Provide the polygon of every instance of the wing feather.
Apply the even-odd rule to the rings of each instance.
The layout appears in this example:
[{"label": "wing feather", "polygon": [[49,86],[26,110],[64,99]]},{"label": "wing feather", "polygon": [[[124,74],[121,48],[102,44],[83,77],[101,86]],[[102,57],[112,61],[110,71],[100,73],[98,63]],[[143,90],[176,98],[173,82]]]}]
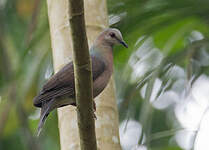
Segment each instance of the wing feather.
[{"label": "wing feather", "polygon": [[[43,106],[42,105],[42,102],[49,101],[52,99],[64,96],[69,96],[67,97],[74,98],[75,96],[75,87],[74,80],[73,63],[71,62],[66,65],[58,72],[49,79],[43,87],[43,88],[39,95],[37,95],[34,99],[34,106],[39,107]],[[91,57],[92,61],[92,67],[93,81],[104,72],[105,68],[105,64],[103,60],[93,56]]]}]

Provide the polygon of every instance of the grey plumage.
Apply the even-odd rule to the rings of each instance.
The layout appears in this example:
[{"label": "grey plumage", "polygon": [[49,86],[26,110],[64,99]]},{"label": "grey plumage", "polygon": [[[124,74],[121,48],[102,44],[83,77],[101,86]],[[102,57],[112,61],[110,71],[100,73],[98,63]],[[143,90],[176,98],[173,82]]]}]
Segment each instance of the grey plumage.
[{"label": "grey plumage", "polygon": [[[41,107],[41,113],[40,120],[38,128],[38,136],[42,128],[47,117],[52,110],[56,108],[62,107],[68,105],[75,105],[76,107],[75,94],[74,74],[73,69],[73,62],[70,62],[48,80],[41,91],[40,94],[35,97],[33,102],[35,107]],[[97,38],[90,50],[90,52],[92,63],[93,86],[93,97],[97,96],[103,91],[107,84],[111,76],[113,68],[113,57],[112,52],[114,44],[123,44],[126,48],[127,46],[123,40],[122,36],[119,30],[110,28],[102,32]]]}]

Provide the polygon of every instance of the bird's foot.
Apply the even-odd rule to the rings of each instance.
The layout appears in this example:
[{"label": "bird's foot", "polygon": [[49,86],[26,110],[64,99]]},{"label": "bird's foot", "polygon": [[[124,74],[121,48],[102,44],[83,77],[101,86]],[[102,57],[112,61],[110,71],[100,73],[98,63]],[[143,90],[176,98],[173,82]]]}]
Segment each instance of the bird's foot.
[{"label": "bird's foot", "polygon": [[94,100],[93,103],[93,116],[95,120],[97,120],[96,113],[95,115],[96,109],[96,104]]},{"label": "bird's foot", "polygon": [[96,104],[94,100],[93,103],[93,111],[96,112]]},{"label": "bird's foot", "polygon": [[97,120],[97,118],[95,112],[93,114],[94,119]]}]

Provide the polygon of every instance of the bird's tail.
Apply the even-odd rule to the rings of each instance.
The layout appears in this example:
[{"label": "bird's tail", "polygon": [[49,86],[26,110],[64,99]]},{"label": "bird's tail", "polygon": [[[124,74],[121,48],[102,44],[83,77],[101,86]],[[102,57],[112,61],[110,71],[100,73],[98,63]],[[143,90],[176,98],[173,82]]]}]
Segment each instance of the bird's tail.
[{"label": "bird's tail", "polygon": [[52,110],[53,110],[54,106],[53,104],[54,100],[52,100],[49,102],[42,103],[42,105],[40,119],[37,131],[37,136],[39,136],[41,132],[42,129],[47,117]]},{"label": "bird's tail", "polygon": [[43,126],[45,122],[47,117],[52,110],[56,108],[72,104],[72,105],[75,104],[75,100],[73,99],[61,99],[58,101],[55,100],[57,99],[53,99],[47,102],[42,102],[41,108],[41,112],[40,119],[37,132],[37,136],[39,136]]},{"label": "bird's tail", "polygon": [[49,114],[50,113],[46,113],[42,115],[41,115],[38,127],[37,132],[37,136],[39,136],[45,122],[47,117]]}]

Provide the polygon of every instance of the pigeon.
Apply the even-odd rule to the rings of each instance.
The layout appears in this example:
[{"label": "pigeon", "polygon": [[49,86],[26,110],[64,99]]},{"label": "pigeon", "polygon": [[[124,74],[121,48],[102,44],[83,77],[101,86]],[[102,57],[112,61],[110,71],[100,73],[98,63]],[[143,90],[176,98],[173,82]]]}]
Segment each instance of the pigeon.
[{"label": "pigeon", "polygon": [[[53,110],[57,108],[65,106],[70,105],[76,106],[75,91],[74,75],[74,71],[73,62],[71,61],[63,67],[60,71],[55,74],[44,84],[42,89],[38,95],[34,98],[33,103],[35,107],[40,107],[41,109],[40,119],[38,127],[38,131],[37,135],[39,135],[49,113]],[[95,41],[90,49],[90,56],[92,64],[93,91],[93,99],[97,96],[104,90],[108,83],[112,74],[113,70],[113,49],[114,45],[121,44],[128,49],[128,45],[124,41],[121,33],[118,29],[114,28],[108,28],[99,34]],[[94,101],[93,106],[94,111],[96,111],[96,106]]]}]

